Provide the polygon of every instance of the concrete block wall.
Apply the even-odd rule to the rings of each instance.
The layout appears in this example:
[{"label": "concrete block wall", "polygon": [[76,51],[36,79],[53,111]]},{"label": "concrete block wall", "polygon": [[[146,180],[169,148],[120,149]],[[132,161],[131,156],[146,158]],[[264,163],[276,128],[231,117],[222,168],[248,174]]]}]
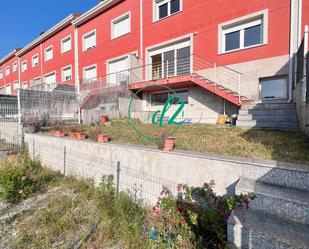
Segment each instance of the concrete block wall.
[{"label": "concrete block wall", "polygon": [[67,138],[57,138],[45,135],[25,134],[25,141],[28,145],[30,155],[38,156],[47,167],[65,174],[85,178],[92,178],[98,184],[102,175],[116,174],[117,164],[120,163],[120,189],[124,190],[136,188],[142,189],[142,197],[150,203],[154,203],[159,195],[163,184],[169,187],[175,191],[178,183],[186,183],[193,186],[200,186],[205,182],[216,181],[215,190],[219,195],[233,195],[236,182],[238,181],[243,163],[229,158],[212,156],[199,153],[180,152],[176,151],[167,153],[154,148],[114,144],[113,143],[101,144],[90,141],[78,141]]}]

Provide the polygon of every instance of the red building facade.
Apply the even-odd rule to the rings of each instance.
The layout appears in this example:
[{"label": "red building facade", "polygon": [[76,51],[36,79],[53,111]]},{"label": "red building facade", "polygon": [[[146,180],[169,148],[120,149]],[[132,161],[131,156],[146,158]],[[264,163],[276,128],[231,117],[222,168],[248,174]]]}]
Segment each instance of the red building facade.
[{"label": "red building facade", "polygon": [[[0,61],[0,69],[5,75],[6,66],[18,62],[18,72],[0,79],[0,88],[4,89],[7,84],[11,84],[14,93],[13,83],[17,81],[22,87],[33,87],[43,82],[47,90],[52,88],[58,83],[75,84],[79,92],[83,86],[94,82],[108,86],[115,86],[126,80],[133,92],[155,82],[166,85],[178,91],[186,99],[188,112],[194,113],[204,108],[208,116],[215,115],[223,112],[223,108],[234,108],[246,101],[290,101],[292,88],[291,75],[291,55],[297,48],[300,38],[291,45],[295,35],[301,37],[305,25],[308,21],[307,13],[308,5],[305,1],[285,0],[222,1],[186,0],[107,0],[102,2],[82,15],[71,15],[32,42],[24,48]],[[157,89],[153,89],[142,95],[145,111],[151,111],[155,105],[160,105],[160,99],[165,98]],[[225,106],[226,99],[229,104]]]}]

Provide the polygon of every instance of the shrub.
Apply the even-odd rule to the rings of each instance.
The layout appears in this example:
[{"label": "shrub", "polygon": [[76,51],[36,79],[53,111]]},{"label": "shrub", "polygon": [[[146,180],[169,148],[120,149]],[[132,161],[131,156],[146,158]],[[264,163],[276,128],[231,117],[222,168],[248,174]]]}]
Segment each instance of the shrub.
[{"label": "shrub", "polygon": [[3,161],[0,166],[0,197],[4,199],[7,203],[15,203],[27,198],[33,193],[41,189],[44,185],[52,180],[56,174],[46,170],[44,170],[39,160],[32,160],[28,155],[28,151],[24,151],[17,157],[13,159]]},{"label": "shrub", "polygon": [[233,197],[224,197],[216,195],[213,190],[214,184],[214,182],[206,183],[200,188],[191,187],[180,184],[177,188],[177,194],[175,197],[167,187],[163,187],[162,191],[157,203],[151,210],[153,216],[147,225],[147,231],[154,231],[157,240],[162,241],[168,248],[187,248],[188,246],[183,244],[190,244],[195,248],[209,248],[220,249],[226,248],[227,232],[227,220],[231,212],[237,207],[242,207],[249,208],[249,202],[256,197],[252,194],[244,195],[237,195]]}]

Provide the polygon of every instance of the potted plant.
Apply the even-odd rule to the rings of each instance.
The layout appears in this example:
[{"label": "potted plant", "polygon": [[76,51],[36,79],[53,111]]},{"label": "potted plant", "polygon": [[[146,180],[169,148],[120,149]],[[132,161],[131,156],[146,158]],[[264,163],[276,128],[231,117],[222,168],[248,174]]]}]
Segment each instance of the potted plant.
[{"label": "potted plant", "polygon": [[65,132],[63,127],[61,126],[55,126],[52,128],[52,132],[53,136],[58,137],[63,137],[65,136]]},{"label": "potted plant", "polygon": [[25,128],[25,132],[28,133],[32,133],[30,134],[36,133],[38,132],[40,128],[38,120],[34,119],[28,119],[30,120],[26,120],[23,124],[23,125]]},{"label": "potted plant", "polygon": [[74,126],[76,127],[71,127],[69,130],[69,137],[76,140],[85,140],[86,138],[86,133],[82,127],[80,126]]},{"label": "potted plant", "polygon": [[105,124],[108,120],[108,116],[106,115],[101,115],[100,119],[102,124]]},{"label": "potted plant", "polygon": [[95,126],[97,127],[94,127],[89,130],[89,134],[88,134],[91,139],[98,142],[103,143],[107,143],[109,140],[109,136],[110,135],[106,134],[104,127],[100,126]]},{"label": "potted plant", "polygon": [[157,140],[158,148],[162,150],[163,151],[171,151],[173,150],[175,146],[175,142],[176,138],[173,136],[168,136],[168,132],[167,131],[163,131],[160,135]]}]

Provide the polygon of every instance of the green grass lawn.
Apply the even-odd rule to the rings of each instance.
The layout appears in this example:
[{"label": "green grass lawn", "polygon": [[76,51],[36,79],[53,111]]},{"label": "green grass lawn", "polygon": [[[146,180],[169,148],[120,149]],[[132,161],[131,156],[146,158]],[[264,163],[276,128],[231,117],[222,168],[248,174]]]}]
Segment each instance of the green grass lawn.
[{"label": "green grass lawn", "polygon": [[[225,126],[205,125],[183,125],[175,135],[176,139],[176,149],[191,151],[212,153],[222,155],[248,157],[253,159],[274,160],[289,162],[309,163],[309,138],[304,134],[300,132],[290,132],[250,129],[243,129]],[[131,125],[125,123],[115,122],[110,125],[105,126],[104,131],[110,135],[111,141],[129,144],[136,144],[152,146],[156,146],[156,142],[145,138],[139,135],[132,129]],[[160,129],[152,125],[140,124],[136,124],[136,127],[144,133],[150,136],[155,136],[160,134]],[[176,127],[169,127],[170,130]]]}]

